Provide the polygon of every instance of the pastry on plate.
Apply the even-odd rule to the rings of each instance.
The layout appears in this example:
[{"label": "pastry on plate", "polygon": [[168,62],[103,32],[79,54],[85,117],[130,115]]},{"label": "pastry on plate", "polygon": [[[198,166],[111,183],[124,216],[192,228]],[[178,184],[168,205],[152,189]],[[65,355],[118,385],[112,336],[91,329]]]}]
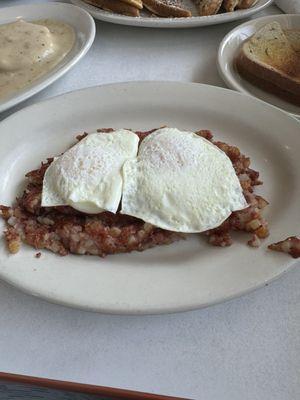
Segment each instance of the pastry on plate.
[{"label": "pastry on plate", "polygon": [[143,0],[143,5],[152,13],[161,17],[190,17],[192,16],[191,11],[184,8],[182,6],[181,2],[177,0]]},{"label": "pastry on plate", "polygon": [[[138,17],[140,16],[139,11],[144,7],[153,14],[159,17],[165,17],[167,18],[192,17],[192,13],[189,7],[185,7],[182,0],[84,0],[85,2],[108,11],[111,11],[115,13]],[[238,9],[245,9],[249,8],[255,4],[258,0],[191,0],[195,3],[199,16],[204,16],[215,15],[221,10],[228,12],[232,12]]]}]

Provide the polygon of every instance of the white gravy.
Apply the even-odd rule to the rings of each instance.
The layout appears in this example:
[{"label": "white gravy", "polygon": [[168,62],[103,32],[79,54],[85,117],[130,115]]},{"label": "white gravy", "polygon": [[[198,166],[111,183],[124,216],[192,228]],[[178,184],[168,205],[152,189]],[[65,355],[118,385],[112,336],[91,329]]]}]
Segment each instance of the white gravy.
[{"label": "white gravy", "polygon": [[75,33],[71,26],[58,21],[46,19],[32,22],[28,22],[21,20],[11,23],[0,25],[0,99],[7,97],[29,85],[34,81],[44,75],[56,66],[71,50],[75,41]]}]

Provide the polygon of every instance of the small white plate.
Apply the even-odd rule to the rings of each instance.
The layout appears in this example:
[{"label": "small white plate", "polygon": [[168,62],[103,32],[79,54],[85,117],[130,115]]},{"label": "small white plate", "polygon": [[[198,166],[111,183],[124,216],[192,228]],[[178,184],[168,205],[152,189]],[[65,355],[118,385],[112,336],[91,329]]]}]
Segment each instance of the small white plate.
[{"label": "small white plate", "polygon": [[259,0],[255,6],[245,10],[238,10],[233,12],[220,14],[209,16],[196,16],[196,9],[191,0],[184,0],[187,5],[192,11],[195,16],[186,18],[166,18],[154,17],[146,11],[142,11],[140,17],[131,17],[106,11],[86,3],[82,0],[71,0],[72,3],[81,7],[87,11],[96,19],[118,24],[144,27],[161,28],[187,28],[211,25],[230,22],[231,21],[237,20],[248,17],[262,10],[271,4],[274,0]]},{"label": "small white plate", "polygon": [[284,29],[300,29],[300,15],[274,15],[251,20],[239,26],[227,34],[220,45],[218,53],[218,66],[219,72],[225,82],[228,86],[241,92],[249,94],[282,109],[298,118],[300,117],[300,107],[287,102],[253,85],[243,78],[241,76],[236,69],[235,64],[235,60],[241,47],[242,43],[259,30],[259,29],[272,21],[278,21]]},{"label": "small white plate", "polygon": [[[271,236],[257,250],[246,245],[248,238],[245,234],[237,235],[237,242],[230,248],[219,248],[208,245],[205,238],[193,234],[186,240],[140,252],[104,257],[70,255],[61,257],[45,250],[39,260],[34,257],[36,251],[25,244],[17,255],[8,255],[3,238],[0,239],[0,278],[25,291],[53,302],[85,309],[110,313],[158,313],[188,310],[206,306],[235,297],[261,286],[285,272],[296,261],[287,255],[267,250],[268,244],[299,233],[300,221],[299,207],[300,189],[299,171],[300,167],[300,157],[299,122],[277,108],[235,91],[199,84],[172,82],[133,82],[90,88],[63,95],[26,108],[9,117],[0,124],[0,204],[11,204],[22,189],[26,172],[39,166],[41,160],[64,151],[74,140],[75,135],[85,130],[92,131],[99,127],[130,127],[134,129],[150,129],[165,124],[185,129],[211,129],[217,138],[238,146],[243,152],[251,157],[253,168],[261,171],[261,178],[265,183],[258,191],[271,202],[265,215],[270,223]],[[0,232],[5,228],[0,221]]]},{"label": "small white plate", "polygon": [[0,25],[11,22],[21,18],[27,21],[31,21],[48,18],[64,22],[72,26],[76,35],[75,44],[70,52],[55,68],[45,75],[35,81],[30,85],[0,102],[0,112],[4,111],[29,98],[45,88],[58,79],[71,69],[87,52],[93,43],[95,35],[95,24],[93,19],[87,12],[80,8],[70,4],[56,3],[48,3],[46,4],[32,4],[1,8],[0,17]]}]

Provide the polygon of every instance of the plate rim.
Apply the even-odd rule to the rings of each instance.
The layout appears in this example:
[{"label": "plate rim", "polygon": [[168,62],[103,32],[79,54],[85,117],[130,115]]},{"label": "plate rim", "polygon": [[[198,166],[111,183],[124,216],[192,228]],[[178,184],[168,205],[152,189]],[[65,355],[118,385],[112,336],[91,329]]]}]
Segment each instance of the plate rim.
[{"label": "plate rim", "polygon": [[63,66],[56,71],[51,71],[43,78],[42,76],[40,83],[34,84],[28,88],[23,90],[19,94],[18,92],[6,101],[0,101],[0,113],[1,113],[21,103],[45,89],[72,69],[87,53],[91,47],[95,39],[96,31],[95,21],[87,11],[75,5],[66,3],[56,2],[52,2],[50,3],[40,3],[22,4],[6,7],[1,9],[0,26],[1,24],[1,20],[5,20],[5,12],[16,9],[16,14],[18,9],[28,9],[29,11],[33,8],[41,8],[49,9],[47,8],[58,9],[76,9],[81,15],[84,18],[89,22],[89,34],[82,48]]},{"label": "plate rim", "polygon": [[150,85],[154,84],[171,85],[177,85],[198,87],[198,86],[211,88],[212,89],[229,92],[229,93],[244,97],[250,98],[256,102],[262,103],[262,105],[270,108],[280,112],[283,116],[287,116],[292,119],[299,123],[300,121],[290,113],[288,113],[281,109],[254,96],[249,96],[248,94],[240,92],[234,89],[226,87],[216,86],[215,85],[198,82],[179,81],[165,80],[127,80],[129,81],[112,82],[100,84],[95,85],[67,91],[56,95],[49,98],[46,98],[32,104],[27,105],[16,111],[12,113],[0,121],[0,128],[1,130],[1,125],[16,115],[27,111],[28,109],[37,107],[41,105],[72,94],[88,91],[92,91],[98,88],[121,86],[134,85]]},{"label": "plate rim", "polygon": [[270,20],[274,18],[278,19],[299,18],[300,23],[300,14],[274,14],[270,15],[261,17],[255,19],[249,20],[241,24],[234,28],[229,32],[226,35],[222,40],[218,48],[217,59],[217,67],[219,74],[227,86],[231,89],[243,94],[253,97],[258,100],[262,101],[284,112],[297,119],[300,119],[300,111],[297,113],[287,111],[280,107],[274,105],[266,100],[263,100],[253,94],[237,82],[237,81],[233,75],[225,70],[222,54],[228,43],[233,34],[237,33],[240,29],[251,25],[256,26],[257,23]]},{"label": "plate rim", "polygon": [[249,9],[208,16],[195,16],[183,18],[171,18],[149,17],[134,17],[117,14],[112,13],[104,10],[98,9],[96,7],[86,3],[82,0],[70,0],[72,4],[81,7],[91,14],[95,19],[106,22],[122,25],[139,27],[158,28],[188,28],[206,26],[231,22],[240,19],[246,18],[256,13],[261,11],[271,5],[275,0],[261,0],[262,4],[255,5]]},{"label": "plate rim", "polygon": [[249,287],[248,288],[222,298],[199,305],[191,305],[169,306],[137,309],[139,308],[130,308],[114,307],[108,308],[76,304],[71,301],[57,299],[47,294],[37,293],[8,279],[4,278],[0,267],[0,280],[1,284],[6,285],[14,290],[20,291],[22,293],[51,304],[69,308],[75,310],[97,313],[97,314],[122,316],[133,316],[162,315],[182,313],[205,309],[218,305],[224,304],[236,299],[240,298],[257,291],[275,282],[292,270],[296,268],[297,260],[292,259],[290,264],[287,265],[286,268],[276,275],[271,278],[260,283]]},{"label": "plate rim", "polygon": [[[80,305],[71,300],[55,298],[48,294],[37,293],[32,289],[23,286],[4,276],[3,267],[0,267],[0,276],[1,280],[23,292],[40,298],[49,302],[66,306],[76,309],[98,312],[105,314],[130,315],[137,315],[160,314],[189,311],[203,308],[228,301],[258,289],[275,280],[284,274],[296,264],[298,260],[289,258],[282,262],[283,267],[281,271],[270,278],[248,286],[247,288],[205,303],[190,305],[185,304],[181,305],[163,306],[150,307],[146,306],[137,308],[120,305],[114,306],[107,308],[97,306],[97,307],[85,304]],[[226,92],[239,97],[246,97],[251,102],[258,103],[262,103],[263,106],[279,113],[286,119],[290,119],[299,125],[299,121],[278,108],[271,105],[260,100],[229,89],[210,85],[188,82],[164,81],[130,81],[117,83],[101,85],[80,89],[59,95],[28,106],[10,115],[0,123],[0,128],[16,116],[28,111],[28,109],[34,109],[49,102],[55,101],[55,99],[62,98],[66,96],[70,96],[75,93],[85,92],[97,90],[97,88],[122,86],[122,87],[130,85],[137,86],[141,84],[148,85],[156,84],[161,85],[161,84],[175,86],[207,87],[213,90]]]}]

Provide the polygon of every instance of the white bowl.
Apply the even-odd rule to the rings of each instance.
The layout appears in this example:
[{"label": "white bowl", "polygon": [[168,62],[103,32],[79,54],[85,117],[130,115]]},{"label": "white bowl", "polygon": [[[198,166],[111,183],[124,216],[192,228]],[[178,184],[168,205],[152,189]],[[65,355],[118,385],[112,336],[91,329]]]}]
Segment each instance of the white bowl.
[{"label": "white bowl", "polygon": [[93,19],[87,12],[80,8],[73,5],[60,3],[53,3],[24,5],[2,8],[0,14],[0,25],[14,21],[20,18],[29,21],[48,18],[64,22],[72,26],[76,35],[75,43],[72,49],[62,61],[53,69],[38,79],[28,86],[0,102],[0,112],[4,111],[29,98],[45,88],[68,72],[87,52],[93,43],[95,35],[95,24]]}]

